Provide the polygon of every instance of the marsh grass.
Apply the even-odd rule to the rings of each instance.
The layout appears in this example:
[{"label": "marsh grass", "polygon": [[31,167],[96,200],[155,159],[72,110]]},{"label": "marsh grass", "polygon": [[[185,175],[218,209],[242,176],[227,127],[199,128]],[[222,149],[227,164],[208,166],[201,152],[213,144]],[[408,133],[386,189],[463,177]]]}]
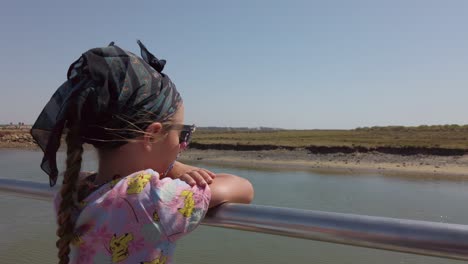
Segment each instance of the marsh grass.
[{"label": "marsh grass", "polygon": [[[404,127],[402,126],[370,127],[360,128],[349,130],[296,130],[268,129],[264,130],[220,128],[214,129],[200,128],[194,133],[193,142],[201,144],[262,145],[267,145],[291,147],[297,148],[313,146],[340,147],[363,147],[367,148],[382,147],[394,147],[398,148],[407,147],[441,148],[446,149],[459,149],[468,150],[468,125],[461,126],[457,125],[439,125],[435,126]],[[0,139],[7,135],[29,134],[29,129],[12,129],[7,127],[0,129]]]},{"label": "marsh grass", "polygon": [[246,131],[226,130],[222,131],[218,130],[198,130],[194,135],[193,141],[200,144],[231,144],[254,145],[273,145],[295,147],[320,146],[327,146],[331,147],[336,146],[361,147],[418,147],[437,148],[460,149],[468,149],[468,126],[448,125],[443,126],[396,127],[381,127],[361,128],[350,130],[292,130]]}]

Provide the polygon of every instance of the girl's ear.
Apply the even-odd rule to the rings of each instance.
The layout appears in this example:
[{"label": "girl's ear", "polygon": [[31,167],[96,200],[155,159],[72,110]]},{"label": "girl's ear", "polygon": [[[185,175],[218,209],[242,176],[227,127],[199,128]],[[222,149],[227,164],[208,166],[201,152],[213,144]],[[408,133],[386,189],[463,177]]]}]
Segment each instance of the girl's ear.
[{"label": "girl's ear", "polygon": [[144,142],[145,146],[151,146],[156,140],[156,138],[160,137],[163,131],[162,130],[162,124],[158,122],[155,122],[151,124],[146,128],[144,136]]}]

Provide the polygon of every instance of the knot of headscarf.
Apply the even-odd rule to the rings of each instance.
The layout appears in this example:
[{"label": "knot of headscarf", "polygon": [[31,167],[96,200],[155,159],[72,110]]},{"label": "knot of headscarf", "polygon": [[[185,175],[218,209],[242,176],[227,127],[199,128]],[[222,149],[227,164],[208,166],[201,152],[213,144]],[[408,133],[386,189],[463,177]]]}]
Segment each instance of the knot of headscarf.
[{"label": "knot of headscarf", "polygon": [[141,51],[142,58],[120,48],[112,43],[107,47],[91,49],[84,53],[78,60],[71,64],[67,74],[67,80],[60,86],[46,105],[31,129],[31,134],[43,151],[44,155],[40,166],[49,176],[50,186],[55,186],[58,174],[56,155],[64,128],[79,127],[81,142],[93,144],[96,148],[114,148],[127,143],[127,139],[134,138],[151,123],[156,121],[161,122],[167,121],[175,112],[182,99],[175,86],[167,75],[162,72],[166,61],[157,59],[154,55],[150,53],[142,43],[138,41]]}]

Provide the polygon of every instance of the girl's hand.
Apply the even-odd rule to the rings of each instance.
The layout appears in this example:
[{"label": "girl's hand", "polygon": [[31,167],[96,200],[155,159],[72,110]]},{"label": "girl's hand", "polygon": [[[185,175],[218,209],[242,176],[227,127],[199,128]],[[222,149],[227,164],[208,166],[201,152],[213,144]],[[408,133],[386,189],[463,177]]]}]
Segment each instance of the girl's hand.
[{"label": "girl's hand", "polygon": [[204,188],[207,184],[211,184],[213,180],[216,176],[217,175],[208,170],[201,168],[196,168],[193,170],[189,171],[178,177],[177,177],[191,186],[198,185]]},{"label": "girl's hand", "polygon": [[185,182],[191,186],[198,185],[202,187],[206,186],[207,184],[211,184],[213,180],[216,176],[216,174],[208,170],[184,164],[180,162],[176,161],[172,170],[168,173],[167,177],[174,179],[178,178]]}]

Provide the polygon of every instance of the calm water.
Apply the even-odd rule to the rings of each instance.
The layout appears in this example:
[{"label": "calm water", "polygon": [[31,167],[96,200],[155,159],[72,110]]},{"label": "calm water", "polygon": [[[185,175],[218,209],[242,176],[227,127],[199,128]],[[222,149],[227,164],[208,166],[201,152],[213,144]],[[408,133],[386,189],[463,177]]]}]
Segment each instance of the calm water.
[{"label": "calm water", "polygon": [[[468,179],[443,180],[429,177],[388,177],[380,175],[348,175],[322,174],[300,171],[259,170],[224,167],[205,166],[216,172],[228,172],[246,177],[253,183],[256,193],[254,203],[258,204],[337,212],[413,219],[464,224],[468,224],[467,202],[468,198]],[[423,263],[427,264],[444,263],[465,263],[460,261],[449,260],[340,245],[254,233],[202,226],[179,243],[176,258],[177,263],[237,263],[347,263],[351,264],[374,263]],[[55,235],[55,225],[51,203],[16,197],[0,193],[0,235],[0,263],[56,263]],[[0,159],[1,177],[47,182],[46,176],[39,168],[42,153],[33,151],[7,150],[0,150]],[[94,156],[93,152],[86,152],[84,169],[95,169]]]}]

